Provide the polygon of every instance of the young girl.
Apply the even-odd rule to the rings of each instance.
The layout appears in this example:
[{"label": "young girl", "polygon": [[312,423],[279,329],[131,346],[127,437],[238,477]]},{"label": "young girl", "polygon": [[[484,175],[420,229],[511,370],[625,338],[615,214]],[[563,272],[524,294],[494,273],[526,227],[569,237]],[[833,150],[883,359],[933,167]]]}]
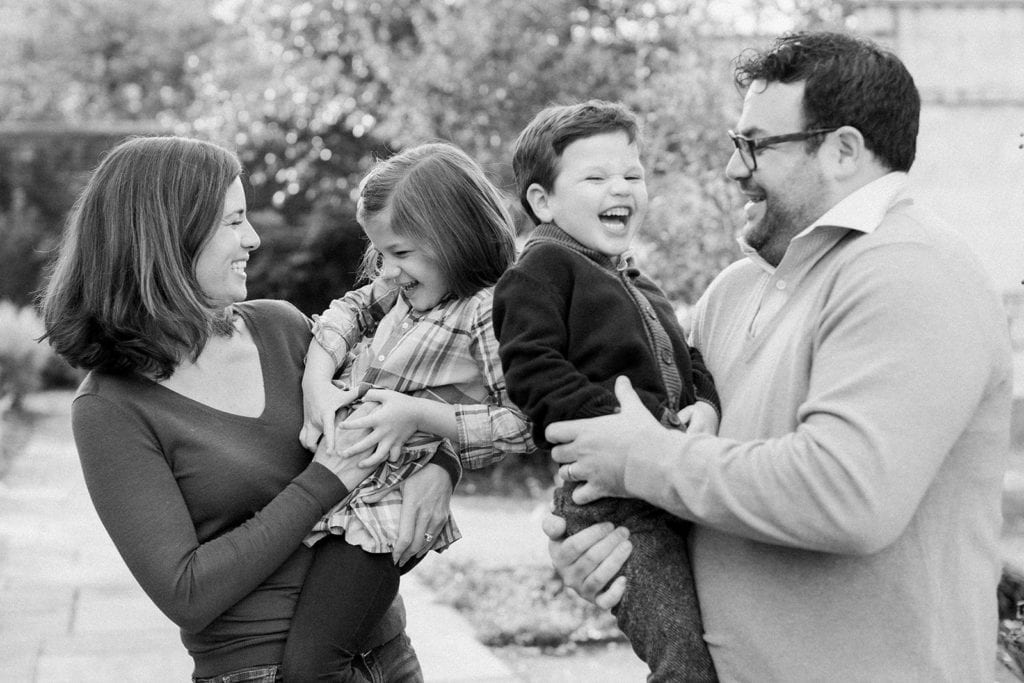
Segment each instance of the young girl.
[{"label": "young girl", "polygon": [[[328,674],[344,678],[366,635],[398,592],[399,575],[416,564],[416,558],[400,569],[391,555],[398,539],[402,494],[399,484],[429,460],[447,467],[457,479],[460,466],[477,469],[510,454],[532,451],[529,423],[507,395],[491,321],[493,285],[514,259],[514,230],[497,192],[469,156],[448,144],[435,143],[412,148],[379,164],[363,179],[356,217],[370,241],[363,270],[374,281],[336,301],[316,321],[303,379],[305,420],[301,440],[310,448],[322,433],[329,447],[364,458],[361,464],[378,469],[317,524],[306,543],[315,543],[316,558],[302,589],[285,651],[284,676],[286,681],[304,681]],[[460,536],[450,518],[436,535],[417,527],[428,549],[441,550]],[[336,436],[334,413],[340,406],[338,431]],[[331,379],[341,369],[340,389]],[[343,423],[344,413],[358,404]]]}]

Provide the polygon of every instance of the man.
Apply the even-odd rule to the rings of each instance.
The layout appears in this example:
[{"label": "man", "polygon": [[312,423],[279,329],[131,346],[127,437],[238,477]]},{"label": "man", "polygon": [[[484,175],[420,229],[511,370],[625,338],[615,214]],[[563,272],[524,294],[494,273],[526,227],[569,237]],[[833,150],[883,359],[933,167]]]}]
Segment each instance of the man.
[{"label": "man", "polygon": [[[717,383],[723,414],[718,437],[668,431],[643,412],[626,379],[618,379],[619,415],[552,424],[546,433],[563,478],[585,482],[574,495],[580,504],[605,496],[638,497],[693,523],[692,561],[709,649],[722,680],[900,680],[992,681],[994,675],[1001,481],[1008,447],[1011,368],[1005,313],[966,244],[906,192],[906,174],[914,159],[920,100],[912,79],[898,58],[863,40],[831,32],[783,36],[770,50],[740,62],[735,80],[746,93],[727,173],[749,199],[741,238],[747,258],[729,267],[713,282],[695,309],[692,338]],[[623,590],[622,578],[605,587],[630,549],[625,531],[598,524],[564,540],[561,519],[550,515],[545,521],[553,561],[571,587],[601,606],[615,605]]]}]

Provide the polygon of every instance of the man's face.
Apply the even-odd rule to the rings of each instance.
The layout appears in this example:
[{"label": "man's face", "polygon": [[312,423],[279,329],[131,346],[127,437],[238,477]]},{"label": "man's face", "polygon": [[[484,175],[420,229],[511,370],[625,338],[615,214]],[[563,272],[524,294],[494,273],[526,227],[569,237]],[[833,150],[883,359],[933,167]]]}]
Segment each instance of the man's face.
[{"label": "man's face", "polygon": [[[821,216],[832,204],[817,152],[808,155],[804,141],[789,141],[756,150],[757,170],[750,171],[735,151],[726,168],[727,175],[739,184],[740,189],[749,200],[745,206],[745,223],[741,231],[742,238],[771,264],[776,265],[781,261],[791,239]],[[786,83],[755,81],[748,88],[736,132],[746,137],[757,138],[800,132],[805,128],[802,109],[805,82]]]}]

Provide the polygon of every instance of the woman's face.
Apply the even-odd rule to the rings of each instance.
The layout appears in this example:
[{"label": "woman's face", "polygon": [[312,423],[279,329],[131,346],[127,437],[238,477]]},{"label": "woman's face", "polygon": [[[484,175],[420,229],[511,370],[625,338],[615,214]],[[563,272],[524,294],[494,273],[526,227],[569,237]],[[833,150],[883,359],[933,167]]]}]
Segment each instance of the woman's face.
[{"label": "woman's face", "polygon": [[258,248],[261,240],[246,217],[246,202],[241,180],[237,177],[225,193],[224,210],[222,216],[201,249],[195,265],[196,278],[202,292],[216,305],[225,306],[245,300],[247,295],[246,280],[246,267],[250,252]]}]

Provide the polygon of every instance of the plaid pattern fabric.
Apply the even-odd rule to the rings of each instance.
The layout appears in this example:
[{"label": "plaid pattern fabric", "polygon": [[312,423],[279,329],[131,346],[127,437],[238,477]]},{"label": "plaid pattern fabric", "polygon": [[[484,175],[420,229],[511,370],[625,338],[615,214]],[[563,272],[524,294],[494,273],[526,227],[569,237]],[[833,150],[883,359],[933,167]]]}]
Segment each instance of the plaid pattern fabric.
[{"label": "plaid pattern fabric", "polygon": [[[527,419],[508,397],[491,320],[493,288],[486,288],[469,298],[445,301],[427,313],[418,314],[392,292],[377,298],[370,284],[334,301],[324,314],[314,318],[314,339],[338,361],[345,363],[340,380],[350,386],[363,382],[415,396],[455,405],[459,440],[454,442],[423,433],[413,435],[397,462],[383,462],[375,472],[317,524],[307,542],[314,542],[328,532],[346,534],[350,541],[371,552],[390,552],[397,535],[401,501],[398,485],[442,449],[455,454],[464,468],[475,469],[491,464],[510,454],[525,454],[534,448]],[[451,518],[432,546],[438,551],[460,537]],[[373,307],[383,310],[394,300],[394,305],[374,327]],[[384,492],[382,500],[366,500]]]}]

